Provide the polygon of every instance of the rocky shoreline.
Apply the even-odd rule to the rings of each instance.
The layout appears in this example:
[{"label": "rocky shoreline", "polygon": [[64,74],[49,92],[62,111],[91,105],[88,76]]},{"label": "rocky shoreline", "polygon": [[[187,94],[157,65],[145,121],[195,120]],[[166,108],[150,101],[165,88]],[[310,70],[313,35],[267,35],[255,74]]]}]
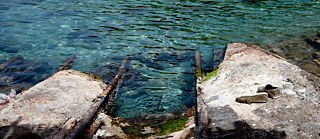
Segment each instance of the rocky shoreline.
[{"label": "rocky shoreline", "polygon": [[[199,137],[204,138],[309,138],[319,138],[320,130],[319,114],[320,84],[320,65],[316,62],[320,60],[320,32],[316,36],[301,38],[301,40],[290,40],[267,46],[258,47],[250,44],[240,43],[232,43],[227,46],[224,58],[218,69],[207,75],[202,82],[197,83],[198,92],[197,107],[199,126],[195,127],[194,109],[190,109],[181,115],[176,113],[142,115],[139,119],[128,119],[114,118],[104,113],[99,113],[97,119],[102,124],[92,138],[170,138],[174,139]],[[18,132],[27,133],[30,137],[53,138],[63,138],[67,136],[80,118],[99,96],[107,85],[102,80],[87,74],[71,70],[67,70],[59,72],[29,89],[8,99],[9,103],[0,106],[0,125],[3,131],[7,131],[10,126]],[[282,90],[278,98],[268,98],[268,94],[264,94],[264,100],[236,101],[238,97],[249,96],[257,96],[258,87],[269,85],[275,86]],[[213,55],[215,67],[220,62],[218,57],[222,57],[221,53]],[[0,138],[7,136],[0,132]],[[259,100],[259,96],[250,98]]]},{"label": "rocky shoreline", "polygon": [[[0,138],[6,138],[10,136],[27,138],[54,138],[52,139],[66,138],[72,131],[79,121],[86,113],[103,92],[107,85],[100,79],[91,75],[72,70],[63,70],[50,77],[27,90],[15,96],[6,104],[1,105],[0,110]],[[154,138],[182,136],[189,136],[190,131],[193,127],[193,109],[191,109],[182,115],[172,114],[169,113],[160,115],[156,114],[152,114],[133,120],[128,119],[114,118],[106,114],[102,111],[97,114],[97,118],[94,122],[98,122],[98,128],[92,138]],[[188,128],[187,129],[183,129],[187,124]],[[180,132],[170,134],[177,131]]]}]

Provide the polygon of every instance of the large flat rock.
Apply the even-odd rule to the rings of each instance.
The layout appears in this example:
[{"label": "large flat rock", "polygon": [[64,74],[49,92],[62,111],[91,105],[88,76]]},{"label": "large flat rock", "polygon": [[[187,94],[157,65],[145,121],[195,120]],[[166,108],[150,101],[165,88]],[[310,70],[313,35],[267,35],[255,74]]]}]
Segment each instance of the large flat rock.
[{"label": "large flat rock", "polygon": [[[310,74],[296,66],[289,63],[279,56],[266,52],[258,47],[240,43],[228,44],[224,60],[219,66],[219,70],[217,75],[199,85],[202,91],[198,98],[198,102],[200,113],[201,124],[204,126],[203,135],[209,138],[301,138],[319,138],[320,128],[320,108],[319,104],[320,94],[320,79],[314,75]],[[257,87],[270,84],[281,88],[282,92],[280,97],[276,99],[271,99],[266,103],[255,103],[249,104],[239,103],[235,101],[236,97],[247,95],[256,95]]]},{"label": "large flat rock", "polygon": [[65,71],[61,71],[49,78],[43,81],[26,91],[16,96],[16,100],[10,103],[5,107],[0,110],[0,126],[15,125],[29,128],[40,135],[44,138],[52,138],[53,135],[57,133],[63,124],[70,118],[79,118],[86,112],[93,103],[97,96],[101,94],[106,85],[102,81],[98,80],[93,77],[83,73],[71,70],[67,70]]}]

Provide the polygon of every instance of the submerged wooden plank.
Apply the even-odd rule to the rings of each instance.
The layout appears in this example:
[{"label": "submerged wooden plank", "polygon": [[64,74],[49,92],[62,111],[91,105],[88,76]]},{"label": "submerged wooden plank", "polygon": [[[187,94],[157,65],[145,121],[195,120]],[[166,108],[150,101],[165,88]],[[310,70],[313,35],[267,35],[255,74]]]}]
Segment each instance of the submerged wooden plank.
[{"label": "submerged wooden plank", "polygon": [[76,58],[76,56],[78,55],[74,54],[68,58],[64,63],[57,68],[56,72],[58,72],[62,70],[65,70],[70,69],[71,64],[73,63]]},{"label": "submerged wooden plank", "polygon": [[7,66],[12,63],[20,59],[23,59],[23,57],[19,55],[17,56],[15,56],[11,58],[5,62],[1,64],[0,65],[0,70],[2,70],[6,68],[6,66]]}]

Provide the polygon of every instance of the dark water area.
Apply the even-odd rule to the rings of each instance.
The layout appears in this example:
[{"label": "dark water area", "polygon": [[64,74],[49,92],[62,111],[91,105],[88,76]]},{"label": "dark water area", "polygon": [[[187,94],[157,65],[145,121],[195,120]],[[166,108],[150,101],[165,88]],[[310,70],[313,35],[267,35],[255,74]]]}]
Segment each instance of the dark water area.
[{"label": "dark water area", "polygon": [[22,56],[16,56],[11,59],[11,62],[4,61],[0,61],[0,73],[0,93],[8,94],[11,90],[12,89],[19,93],[23,90],[27,89],[37,83],[43,80],[48,76],[50,75],[50,71],[52,71],[52,69],[49,65],[48,63],[42,62],[42,63],[24,59]]},{"label": "dark water area", "polygon": [[[208,0],[204,1],[186,0],[128,0],[124,1],[114,0],[67,0],[63,1],[47,0],[0,0],[0,62],[5,61],[14,56],[21,55],[27,63],[17,63],[10,68],[23,68],[18,70],[0,71],[1,77],[10,76],[9,82],[15,84],[39,82],[43,77],[50,73],[70,56],[76,53],[77,57],[73,65],[73,69],[96,74],[102,77],[106,81],[111,80],[113,70],[123,57],[129,55],[131,59],[128,72],[116,97],[116,110],[114,115],[127,118],[150,113],[155,114],[182,111],[193,105],[194,82],[194,50],[200,50],[204,70],[209,71],[216,67],[220,58],[212,54],[220,55],[229,42],[250,42],[255,44],[272,46],[276,41],[297,38],[305,34],[312,34],[320,29],[320,2],[316,0],[262,0],[258,1],[248,0]],[[46,70],[26,70],[22,67],[31,65],[29,61],[36,64],[35,69],[39,66]]]}]

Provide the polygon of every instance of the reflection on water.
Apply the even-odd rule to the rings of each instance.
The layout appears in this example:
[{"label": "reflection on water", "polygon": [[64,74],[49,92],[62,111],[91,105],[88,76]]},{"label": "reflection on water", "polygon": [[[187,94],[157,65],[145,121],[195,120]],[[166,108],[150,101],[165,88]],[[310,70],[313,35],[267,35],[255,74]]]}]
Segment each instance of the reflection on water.
[{"label": "reflection on water", "polygon": [[193,61],[193,50],[199,49],[205,61],[203,66],[208,70],[213,68],[212,64],[215,60],[212,54],[214,49],[221,49],[228,43],[237,41],[244,42],[254,42],[260,44],[270,44],[278,39],[289,38],[307,32],[319,30],[320,8],[320,2],[316,0],[279,0],[275,1],[271,0],[252,1],[248,0],[213,0],[209,1],[181,0],[156,0],[152,1],[142,0],[128,0],[124,1],[114,0],[66,0],[62,2],[54,0],[0,0],[0,60],[4,60],[16,55],[20,55],[29,60],[49,62],[51,67],[56,67],[72,54],[77,52],[78,56],[74,64],[74,69],[84,71],[98,72],[97,69],[108,65],[126,55],[132,56],[133,60],[130,66],[131,78],[124,82],[117,98],[117,110],[116,115],[124,117],[130,117],[143,113],[157,113],[170,112],[186,108],[192,105],[193,83],[192,67]]}]

